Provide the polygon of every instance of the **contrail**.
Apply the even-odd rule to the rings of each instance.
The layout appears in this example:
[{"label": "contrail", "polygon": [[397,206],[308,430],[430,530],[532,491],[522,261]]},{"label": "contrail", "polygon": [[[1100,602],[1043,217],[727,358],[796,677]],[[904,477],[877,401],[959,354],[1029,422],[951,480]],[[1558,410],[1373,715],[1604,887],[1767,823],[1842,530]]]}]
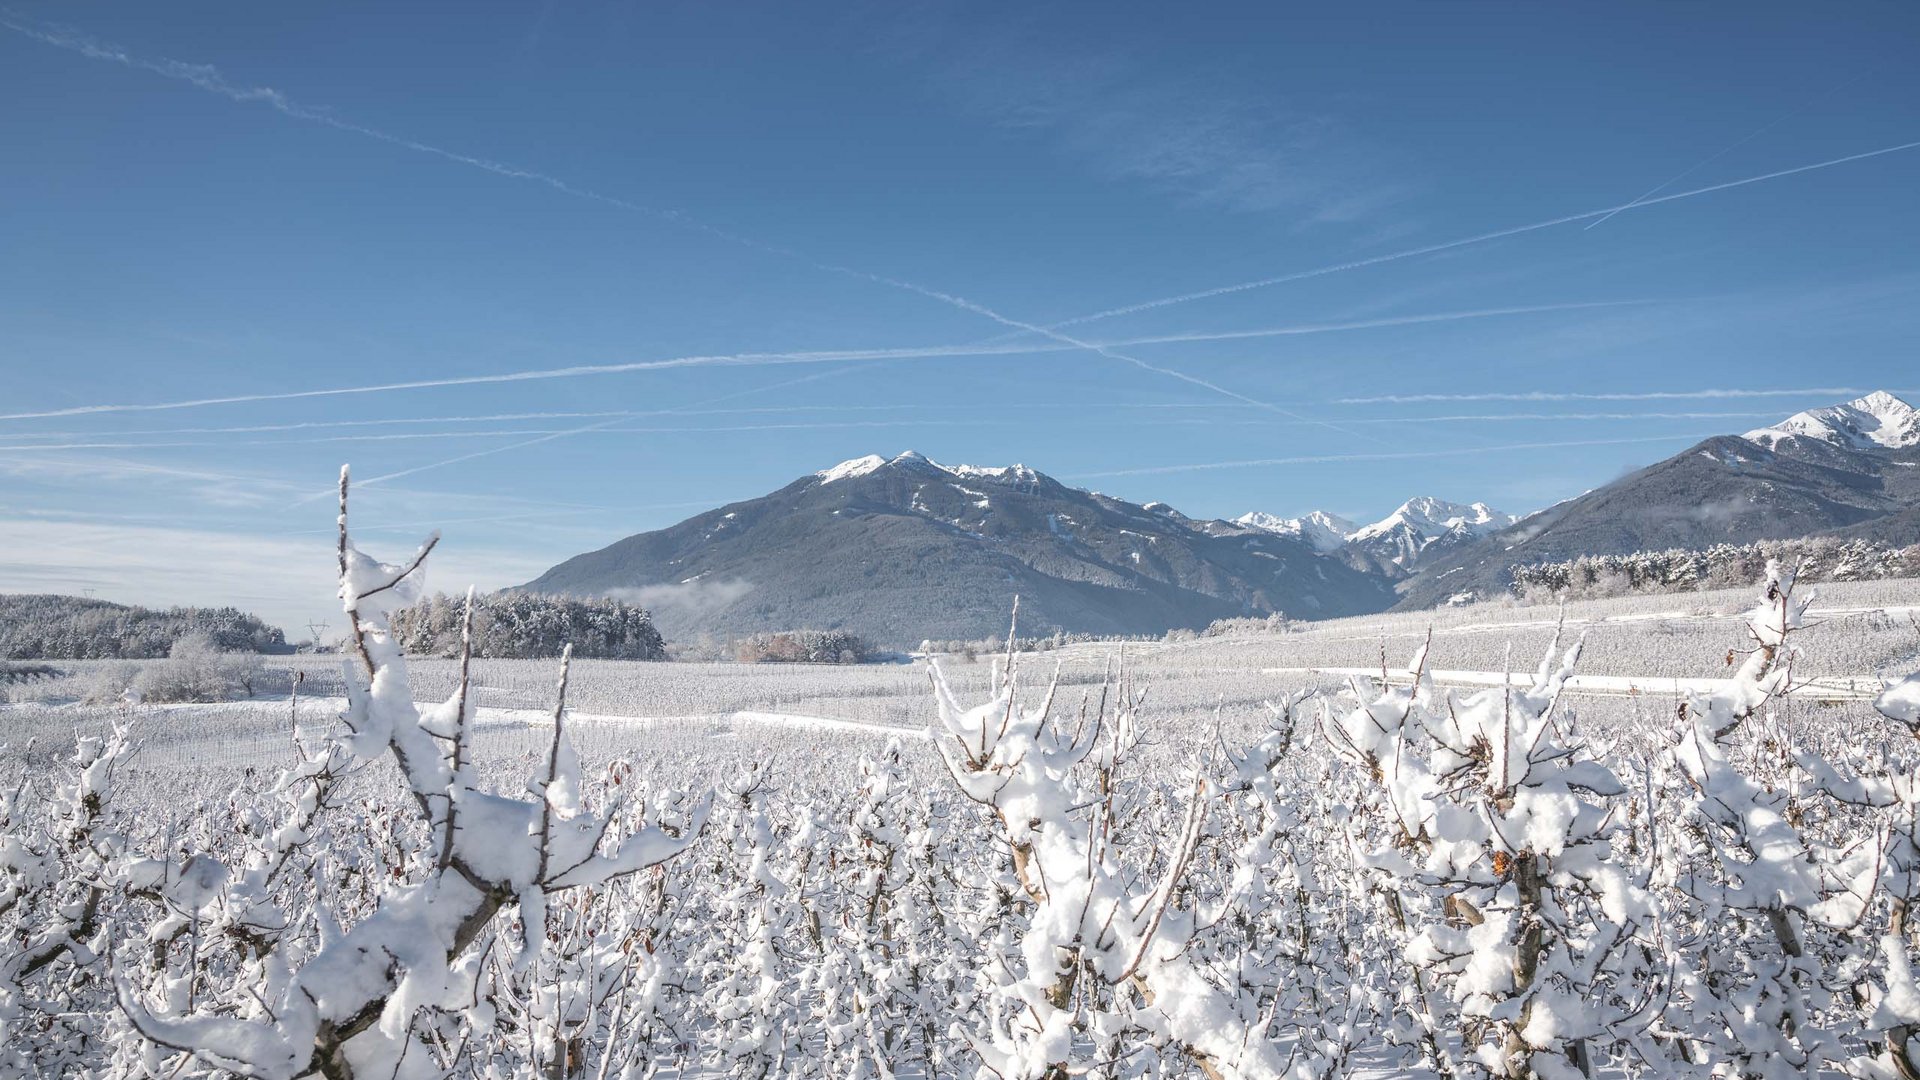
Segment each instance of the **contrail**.
[{"label": "contrail", "polygon": [[1616,213],[1633,208],[1642,208],[1882,156],[1920,147],[1918,140],[1670,194],[1475,235],[1459,239],[1292,273],[1126,305],[1072,318],[1052,325],[1057,329],[1204,299],[1335,274],[1464,247]]},{"label": "contrail", "polygon": [[[461,455],[445,460],[408,468],[356,481],[356,486],[362,488],[372,485],[471,460],[536,445],[572,435],[579,435],[610,426],[620,421],[616,419],[563,431],[555,432],[497,447]],[[297,504],[325,497],[325,492],[299,500]]]},{"label": "contrail", "polygon": [[1270,337],[1307,335],[1522,315],[1652,304],[1662,302],[1647,300],[1620,300],[1520,306],[1422,314],[1333,323],[1303,324],[1295,326],[1234,331],[1208,331],[1137,337],[1123,341],[1103,343],[1109,345],[1132,346],[1157,344],[1238,340]]},{"label": "contrail", "polygon": [[1630,413],[1540,413],[1464,414],[1412,417],[1384,417],[1350,418],[1343,422],[1361,424],[1553,421],[1631,421],[1665,419],[1749,419],[1777,417],[1776,412],[1634,412]]},{"label": "contrail", "polygon": [[395,391],[605,375],[702,366],[756,366],[1026,353],[1063,350],[1030,346],[965,346],[953,347],[701,355],[603,365],[585,365],[485,375],[472,375],[346,387],[200,398],[158,403],[123,403],[80,406],[41,411],[0,414],[0,420],[33,419],[107,413],[161,411],[211,406],[389,392]]},{"label": "contrail", "polygon": [[[263,103],[285,115],[509,178],[539,183],[561,193],[667,219],[758,250],[799,259],[821,270],[867,280],[920,295],[982,316],[1012,328],[1028,331],[1249,403],[1277,409],[1203,379],[1082,342],[1031,324],[1010,319],[976,302],[898,279],[816,260],[800,252],[751,239],[710,226],[682,212],[663,210],[583,188],[545,173],[456,152],[337,118],[325,111],[298,104],[272,88],[235,86],[208,65],[194,65],[168,59],[155,61],[137,57],[122,47],[100,42],[78,32],[25,25],[12,11],[0,12],[0,25],[34,40],[88,57],[158,74],[241,103]],[[207,399],[197,404],[224,404],[261,398]],[[4,420],[23,416],[0,416]]]},{"label": "contrail", "polygon": [[[503,515],[447,519],[423,522],[406,522],[376,525],[359,524],[354,527],[356,532],[430,529],[456,525],[545,519],[552,516],[594,513],[603,514],[665,509],[711,508],[714,504],[708,501],[661,503],[613,507],[609,506],[587,507],[534,511]],[[337,525],[322,529],[303,529],[285,530],[272,535],[331,535],[337,533]]]},{"label": "contrail", "polygon": [[1859,388],[1826,387],[1793,389],[1712,389],[1685,391],[1611,392],[1555,392],[1539,391],[1506,393],[1426,394],[1386,395],[1334,399],[1332,403],[1344,405],[1490,401],[1536,402],[1559,401],[1626,401],[1684,399],[1727,399],[1781,397],[1842,397],[1863,395],[1873,391]]},{"label": "contrail", "polygon": [[124,48],[69,29],[27,25],[17,13],[0,8],[0,25],[31,39],[93,59],[115,63],[186,83],[241,104],[263,103],[284,115],[509,178],[537,183],[561,193],[668,220],[753,249],[797,259],[823,271],[854,277],[901,289],[997,319],[989,310],[933,290],[881,275],[819,261],[799,251],[750,238],[707,224],[682,211],[661,209],[575,185],[547,173],[469,155],[338,118],[324,110],[298,104],[279,91],[264,87],[242,87],[229,82],[211,65],[190,64],[169,59],[150,60],[136,56]]},{"label": "contrail", "polygon": [[287,116],[511,179],[537,183],[564,194],[655,217],[736,243],[781,255],[794,255],[791,251],[740,236],[701,221],[682,211],[655,207],[592,190],[539,171],[469,155],[339,118],[325,110],[300,104],[272,88],[238,86],[226,80],[213,65],[191,64],[170,59],[151,60],[136,56],[121,46],[100,41],[72,29],[25,24],[17,12],[0,8],[0,25],[31,39],[87,57],[153,73],[244,104],[262,103]]},{"label": "contrail", "polygon": [[[0,453],[39,452],[108,449],[154,449],[301,445],[589,434],[622,435],[708,434],[808,430],[842,430],[1006,425],[1018,422],[989,418],[960,420],[840,420],[787,423],[633,427],[599,426],[560,429],[456,430],[426,432],[363,434],[288,439],[202,440],[128,442],[0,443]],[[1348,418],[1342,422],[1357,425],[1399,424],[1576,421],[1632,421],[1678,419],[1751,419],[1777,416],[1770,412],[1638,412],[1630,413],[1527,413]],[[1094,414],[1102,405],[1080,407],[1075,415],[1058,421],[1070,425],[1120,423],[1130,426],[1273,426],[1277,424],[1320,426],[1314,422],[1288,419],[1240,420],[1214,418],[1116,419]],[[1058,409],[1058,405],[1033,405],[1037,408]],[[202,429],[216,434],[222,429]]]},{"label": "contrail", "polygon": [[1419,459],[1438,456],[1454,456],[1525,450],[1669,442],[1707,438],[1716,432],[1702,435],[1678,435],[1640,438],[1521,443],[1488,446],[1423,449],[1418,451],[1310,456],[1240,460],[1079,473],[1066,478],[1074,480],[1286,465],[1363,461]]},{"label": "contrail", "polygon": [[[1021,355],[1089,350],[1186,381],[1254,407],[1278,408],[1203,380],[1111,351],[1139,345],[1231,340],[1341,332],[1398,326],[1654,303],[1644,300],[1579,302],[1433,313],[1338,323],[1308,324],[1239,331],[1195,332],[1104,341],[1087,341],[1051,333],[1052,344],[980,343],[961,345],[703,355],[599,365],[587,365],[343,387],[201,398],[168,402],[99,404],[0,415],[0,420],[26,420],[109,413],[163,411],[213,406],[485,384],[598,376],[702,366],[756,366]],[[1047,334],[1042,328],[1005,317],[958,297],[934,294],[1005,325]],[[569,416],[586,417],[614,415],[604,412],[560,414],[523,413],[471,418],[491,420]],[[305,425],[259,425],[256,430],[293,430],[301,426],[326,426],[324,421]],[[338,425],[414,421],[337,421]],[[932,293],[917,286],[902,285],[912,291]]]},{"label": "contrail", "polygon": [[8,438],[83,438],[110,435],[117,437],[134,436],[204,434],[240,434],[385,425],[419,425],[441,423],[494,422],[521,420],[635,417],[647,414],[633,411],[602,411],[598,412],[539,412],[484,415],[299,422],[293,423],[215,427],[193,427],[146,429],[118,429],[110,432],[82,431],[42,431],[9,433]]},{"label": "contrail", "polygon": [[[791,249],[764,243],[711,226],[680,211],[661,209],[575,185],[550,174],[461,153],[338,118],[326,111],[296,103],[278,90],[230,84],[214,67],[171,60],[149,60],[75,32],[27,25],[12,11],[0,11],[0,25],[31,39],[94,59],[144,70],[244,104],[264,103],[282,114],[508,178],[538,183],[561,193],[657,217],[753,248],[805,261],[819,269],[877,282],[989,318],[1010,328],[1031,333],[1194,385],[1218,394],[1356,437],[1361,436],[1331,423],[1311,419],[1188,374],[1057,332],[1062,327],[1430,254],[1582,220],[1608,217],[1627,209],[1655,205],[1920,147],[1915,141],[1736,180],[1367,259],[1115,308],[1044,327],[1009,318],[964,298],[886,276],[820,262]],[[239,403],[512,380],[512,375],[270,395],[244,395],[147,406],[105,406],[0,415],[0,420]],[[888,359],[896,356],[844,354],[837,355],[761,354],[755,363],[800,363],[836,359]],[[638,365],[613,365],[565,370],[564,374],[593,374],[692,365],[696,357]],[[563,371],[519,376],[525,378],[562,377]],[[728,358],[698,358],[707,363],[728,363]]]},{"label": "contrail", "polygon": [[1302,422],[1324,427],[1364,442],[1367,437],[1329,422],[1300,415],[1278,405],[1256,399],[1196,376],[1170,368],[1156,365],[1099,343],[1086,341],[1060,332],[1056,329],[1011,318],[982,305],[958,296],[922,287],[908,282],[876,277],[876,279],[975,313],[1011,328],[1038,334],[1054,341],[1132,365],[1143,370],[1180,380],[1247,404],[1274,411]]},{"label": "contrail", "polygon": [[561,429],[461,430],[428,432],[365,434],[286,439],[210,440],[0,444],[0,452],[66,451],[85,449],[148,449],[202,447],[282,446],[533,436],[560,436],[598,432],[609,434],[701,434],[785,430],[824,430],[940,426],[976,426],[1013,421],[969,420],[855,420],[800,423],[620,428],[609,424]]},{"label": "contrail", "polygon": [[[831,410],[837,412],[951,411],[952,404],[901,403],[897,404],[827,404],[721,409],[643,410],[513,413],[488,415],[368,419],[222,427],[119,429],[106,432],[76,430],[13,432],[4,437],[14,439],[83,439],[113,437],[244,434],[393,425],[451,424],[495,421],[618,418],[635,418],[664,415],[702,416],[791,414]],[[1214,402],[1088,402],[1080,406],[1085,409],[1204,409],[1208,410],[1252,408],[1240,403]],[[992,403],[995,410],[1058,410],[1057,404],[1036,402]],[[447,431],[419,437],[453,437],[460,434],[483,434],[479,432]],[[515,433],[543,434],[543,429]],[[269,445],[265,442],[236,444]],[[217,445],[237,445],[226,441]]]},{"label": "contrail", "polygon": [[[540,437],[458,456],[358,481],[358,486],[363,487],[492,455],[598,430],[621,422],[622,417],[545,435]],[[861,369],[857,364],[834,370],[814,373],[764,386],[745,389],[691,403],[686,407],[693,408],[716,404],[754,394],[838,376]],[[297,506],[330,496],[334,490],[330,488],[298,499],[291,506]]]}]

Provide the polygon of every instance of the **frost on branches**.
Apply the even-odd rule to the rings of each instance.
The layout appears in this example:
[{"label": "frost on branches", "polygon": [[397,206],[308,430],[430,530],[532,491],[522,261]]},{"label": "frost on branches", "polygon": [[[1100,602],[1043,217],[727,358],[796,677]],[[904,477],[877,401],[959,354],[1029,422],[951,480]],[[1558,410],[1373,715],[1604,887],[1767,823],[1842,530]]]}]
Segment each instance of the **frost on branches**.
[{"label": "frost on branches", "polygon": [[1338,1080],[1345,1077],[1920,1080],[1920,679],[1907,659],[1870,703],[1792,694],[1820,657],[1806,589],[1779,563],[1767,567],[1739,649],[1699,661],[1719,678],[1708,692],[1574,713],[1567,688],[1582,648],[1557,640],[1507,686],[1464,693],[1437,687],[1425,647],[1403,672],[1275,697],[1266,710],[1149,707],[1128,670],[1021,680],[1012,652],[990,670],[931,667],[931,738],[821,744],[769,761],[698,738],[592,769],[576,754],[564,659],[549,727],[513,755],[474,741],[477,700],[466,647],[448,700],[416,706],[389,614],[417,597],[433,543],[393,566],[353,549],[343,516],[337,567],[351,624],[346,704],[323,730],[295,687],[292,764],[270,782],[144,767],[139,739],[178,717],[130,704],[58,755],[2,757],[0,831],[0,1076],[611,1078]]},{"label": "frost on branches", "polygon": [[[684,850],[699,827],[616,829],[631,813],[617,796],[597,811],[585,802],[580,767],[565,730],[566,664],[562,662],[551,754],[524,794],[493,793],[479,788],[465,751],[476,703],[465,674],[451,699],[435,709],[416,708],[401,652],[389,633],[388,614],[415,599],[432,538],[404,565],[382,564],[351,546],[347,528],[347,473],[340,484],[339,592],[349,621],[348,704],[337,732],[311,740],[313,749],[275,785],[284,807],[279,826],[260,835],[229,866],[205,854],[142,860],[128,870],[133,884],[161,898],[161,917],[147,930],[148,963],[123,962],[115,980],[120,1008],[159,1058],[179,1053],[220,1068],[256,1077],[441,1076],[475,1043],[493,1038],[500,999],[522,999],[531,1063],[556,1076],[572,1073],[580,1055],[604,1050],[609,1018],[577,1004],[606,999],[604,982],[648,977],[630,950],[596,949],[571,940],[561,900],[657,865]],[[352,810],[337,798],[342,777],[389,757],[399,769],[414,806],[415,820],[389,823],[396,841],[382,850],[353,850]],[[350,860],[378,878],[365,916],[347,926],[329,889],[331,865]],[[296,866],[313,885],[314,896],[279,887]],[[507,931],[503,910],[518,921],[517,933]],[[498,954],[512,957],[505,967],[488,962]]]},{"label": "frost on branches", "polygon": [[1217,787],[1199,770],[1191,777],[1189,803],[1172,836],[1135,836],[1124,775],[1138,741],[1134,698],[1126,686],[1081,709],[1070,728],[1054,714],[1057,681],[1034,699],[1020,700],[1011,645],[986,702],[963,707],[937,665],[931,668],[940,723],[935,746],[965,797],[993,811],[1019,888],[1031,906],[1013,929],[1020,958],[1003,972],[982,1031],[967,1035],[986,1075],[1014,1078],[1064,1077],[1098,1058],[1114,1059],[1136,1043],[1169,1044],[1213,1077],[1278,1077],[1282,1058],[1264,1036],[1258,1001],[1231,985],[1221,986],[1186,955],[1198,916],[1185,887]]},{"label": "frost on branches", "polygon": [[1622,793],[1621,781],[1594,757],[1555,705],[1580,653],[1578,644],[1559,654],[1555,641],[1526,689],[1503,687],[1465,696],[1437,694],[1425,670],[1425,649],[1411,663],[1412,687],[1385,690],[1357,679],[1358,708],[1324,715],[1323,726],[1333,748],[1372,780],[1356,835],[1363,863],[1378,872],[1382,912],[1404,939],[1401,1004],[1407,1019],[1400,1037],[1421,1046],[1423,1065],[1443,1074],[1557,1078],[1589,1075],[1595,1040],[1610,1042],[1645,1008],[1646,973],[1631,939],[1651,918],[1647,898],[1613,857],[1614,827],[1604,800]]}]

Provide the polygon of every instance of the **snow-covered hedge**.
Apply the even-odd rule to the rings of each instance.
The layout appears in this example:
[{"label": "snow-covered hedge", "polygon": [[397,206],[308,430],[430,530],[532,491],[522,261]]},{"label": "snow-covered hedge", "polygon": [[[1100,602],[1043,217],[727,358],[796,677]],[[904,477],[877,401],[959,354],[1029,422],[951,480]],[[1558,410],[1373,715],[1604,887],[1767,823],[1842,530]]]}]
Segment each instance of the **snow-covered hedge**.
[{"label": "snow-covered hedge", "polygon": [[[556,658],[570,645],[578,658],[653,660],[665,658],[666,648],[647,610],[610,598],[586,599],[508,592],[473,596],[471,643],[473,656],[485,658]],[[468,602],[437,593],[394,612],[392,620],[394,635],[407,654],[450,657],[460,655]]]},{"label": "snow-covered hedge", "polygon": [[1671,549],[1616,555],[1591,555],[1563,561],[1516,566],[1511,570],[1514,594],[1530,602],[1607,597],[1641,593],[1667,593],[1731,587],[1756,580],[1770,561],[1798,566],[1802,582],[1873,580],[1920,577],[1920,545],[1898,547],[1862,540],[1815,538],[1760,541],[1745,545],[1719,545],[1703,550]]},{"label": "snow-covered hedge", "polygon": [[845,631],[800,630],[758,633],[736,640],[732,646],[735,659],[744,663],[862,663],[872,658],[874,651],[870,643],[857,634]]}]

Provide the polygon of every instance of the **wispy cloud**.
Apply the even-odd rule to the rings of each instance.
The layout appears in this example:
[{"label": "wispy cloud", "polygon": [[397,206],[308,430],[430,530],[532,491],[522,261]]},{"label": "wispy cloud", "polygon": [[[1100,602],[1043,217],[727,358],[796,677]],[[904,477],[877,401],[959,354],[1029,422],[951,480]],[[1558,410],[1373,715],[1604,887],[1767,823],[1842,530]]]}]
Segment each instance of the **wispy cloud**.
[{"label": "wispy cloud", "polygon": [[1032,21],[996,34],[982,24],[938,25],[937,17],[917,8],[906,25],[892,26],[892,51],[961,112],[1017,137],[1029,137],[1107,181],[1139,185],[1182,201],[1246,212],[1286,211],[1307,223],[1347,222],[1370,216],[1406,197],[1409,187],[1380,177],[1403,174],[1384,165],[1384,151],[1367,143],[1330,110],[1296,99],[1280,101],[1242,87],[1222,68],[1192,69],[1176,77],[1156,72],[1119,53],[1098,51],[1079,40],[1038,44],[1049,36]]},{"label": "wispy cloud", "polygon": [[612,590],[607,595],[656,611],[665,610],[689,615],[725,607],[747,595],[754,588],[750,582],[738,579],[712,581],[700,579],[692,581]]},{"label": "wispy cloud", "polygon": [[104,42],[72,28],[35,23],[9,9],[0,9],[0,26],[26,37],[92,59],[158,75],[243,104],[262,104],[284,115],[510,179],[535,183],[566,195],[656,217],[738,243],[784,254],[789,252],[719,229],[678,210],[661,208],[592,190],[541,171],[470,155],[340,118],[327,109],[301,104],[275,88],[234,84],[211,65],[141,57],[116,44]]},{"label": "wispy cloud", "polygon": [[[291,630],[313,617],[338,613],[331,542],[324,537],[298,539],[113,523],[0,518],[0,592],[76,592],[90,587],[107,599],[151,605],[234,603]],[[501,550],[450,549],[445,545],[428,564],[428,582],[453,592],[471,583],[492,589],[529,580],[546,568],[547,561],[527,553]]]},{"label": "wispy cloud", "polygon": [[26,456],[0,456],[0,474],[23,480],[68,484],[79,481],[150,485],[162,483],[187,492],[198,501],[216,506],[255,507],[271,503],[300,487],[268,478],[110,458],[50,458],[35,454]]}]

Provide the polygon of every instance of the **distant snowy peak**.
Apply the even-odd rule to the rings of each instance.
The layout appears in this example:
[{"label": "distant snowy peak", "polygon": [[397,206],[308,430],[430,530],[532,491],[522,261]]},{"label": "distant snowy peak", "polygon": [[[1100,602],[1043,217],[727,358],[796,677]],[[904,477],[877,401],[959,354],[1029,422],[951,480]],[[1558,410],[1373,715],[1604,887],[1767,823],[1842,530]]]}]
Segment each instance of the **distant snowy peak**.
[{"label": "distant snowy peak", "polygon": [[1393,564],[1407,568],[1434,544],[1452,545],[1477,538],[1514,524],[1519,518],[1494,509],[1483,503],[1460,504],[1428,497],[1418,497],[1403,504],[1386,518],[1350,533],[1347,538],[1350,545]]},{"label": "distant snowy peak", "polygon": [[1422,536],[1436,538],[1455,532],[1468,532],[1477,535],[1493,531],[1513,523],[1517,518],[1494,509],[1484,503],[1460,504],[1423,496],[1409,500],[1384,519],[1353,531],[1348,538],[1353,541],[1363,541],[1404,529],[1409,529]]},{"label": "distant snowy peak", "polygon": [[1282,518],[1271,514],[1255,511],[1234,519],[1237,524],[1277,534],[1298,537],[1323,554],[1337,551],[1346,544],[1348,535],[1356,529],[1353,523],[1341,517],[1321,511],[1314,511],[1297,518]]},{"label": "distant snowy peak", "polygon": [[1317,511],[1293,519],[1260,512],[1248,513],[1234,520],[1238,525],[1302,539],[1323,555],[1347,548],[1357,549],[1368,555],[1405,568],[1432,544],[1443,541],[1456,542],[1476,538],[1514,523],[1518,519],[1481,503],[1459,504],[1421,496],[1404,503],[1384,519],[1362,527],[1336,515]]},{"label": "distant snowy peak", "polygon": [[845,461],[828,469],[818,471],[815,475],[823,485],[848,478],[866,475],[878,470],[888,464],[888,460],[878,455],[868,455],[862,457]]},{"label": "distant snowy peak", "polygon": [[1743,438],[1770,448],[1786,438],[1806,438],[1854,449],[1902,448],[1920,445],[1920,412],[1901,399],[1885,391],[1878,391],[1844,404],[1800,412],[1775,425],[1747,432]]},{"label": "distant snowy peak", "polygon": [[889,467],[944,473],[956,477],[1020,484],[1033,484],[1045,478],[1043,474],[1023,465],[985,467],[969,465],[942,465],[915,451],[906,451],[890,459],[875,454],[849,460],[814,474],[819,484],[823,485],[850,478],[869,475]]}]

